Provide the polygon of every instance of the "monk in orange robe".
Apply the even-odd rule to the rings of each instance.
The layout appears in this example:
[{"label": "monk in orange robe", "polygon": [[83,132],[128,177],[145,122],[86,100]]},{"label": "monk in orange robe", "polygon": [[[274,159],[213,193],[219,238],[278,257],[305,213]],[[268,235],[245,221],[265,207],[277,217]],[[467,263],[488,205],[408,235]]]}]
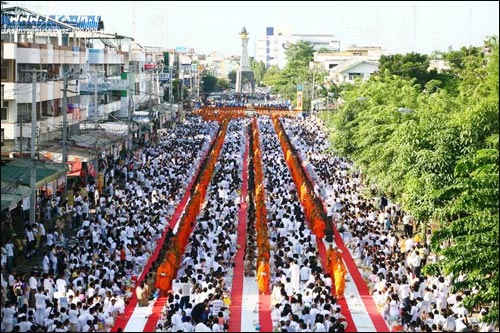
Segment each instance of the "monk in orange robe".
[{"label": "monk in orange robe", "polygon": [[332,276],[334,276],[335,293],[338,298],[340,298],[344,296],[345,286],[345,277],[347,273],[347,271],[341,256],[340,251],[338,254],[338,259],[334,265],[332,265],[332,272],[333,272]]},{"label": "monk in orange robe", "polygon": [[166,257],[165,259],[159,267],[158,266],[155,287],[160,289],[160,296],[164,296],[163,297],[167,296],[171,284],[173,272],[173,268],[170,262],[169,262]]},{"label": "monk in orange robe", "polygon": [[261,260],[257,271],[257,282],[259,291],[263,294],[267,293],[269,288],[270,271],[270,267],[268,262],[265,260]]},{"label": "monk in orange robe", "polygon": [[325,230],[326,226],[324,221],[320,218],[316,218],[314,221],[313,231],[316,236],[319,240],[322,240],[324,238],[325,234]]},{"label": "monk in orange robe", "polygon": [[326,252],[327,263],[326,264],[326,271],[328,272],[332,272],[333,266],[339,258],[338,251],[336,247],[334,248],[332,244],[330,244],[329,247]]}]

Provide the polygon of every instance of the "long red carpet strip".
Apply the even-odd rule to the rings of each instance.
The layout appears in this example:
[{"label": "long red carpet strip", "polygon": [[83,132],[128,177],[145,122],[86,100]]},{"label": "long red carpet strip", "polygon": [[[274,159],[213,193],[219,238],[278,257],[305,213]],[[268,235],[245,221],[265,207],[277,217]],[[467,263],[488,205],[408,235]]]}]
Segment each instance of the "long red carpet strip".
[{"label": "long red carpet strip", "polygon": [[[361,274],[344,242],[337,229],[335,223],[333,226],[335,238],[335,242],[338,248],[342,251],[344,260],[348,270],[356,286],[369,315],[377,332],[389,332],[386,322],[378,311],[375,303]],[[325,246],[322,240],[318,240],[318,248],[324,267],[326,267],[326,251]],[[353,332],[350,328],[355,326],[349,311],[341,311],[348,321],[347,332]],[[308,171],[304,166],[304,162],[301,160],[300,155],[297,155],[305,174],[314,187],[314,182]],[[345,297],[337,301],[342,307],[342,309],[349,309]],[[318,197],[324,209],[325,205],[321,197]]]},{"label": "long red carpet strip", "polygon": [[246,241],[247,209],[248,175],[248,160],[249,150],[248,133],[246,136],[245,150],[243,162],[242,186],[241,191],[238,228],[238,243],[239,247],[236,252],[231,294],[231,302],[230,311],[231,315],[228,324],[229,328],[228,329],[229,332],[241,332],[242,300],[244,276],[244,268],[243,264]]}]

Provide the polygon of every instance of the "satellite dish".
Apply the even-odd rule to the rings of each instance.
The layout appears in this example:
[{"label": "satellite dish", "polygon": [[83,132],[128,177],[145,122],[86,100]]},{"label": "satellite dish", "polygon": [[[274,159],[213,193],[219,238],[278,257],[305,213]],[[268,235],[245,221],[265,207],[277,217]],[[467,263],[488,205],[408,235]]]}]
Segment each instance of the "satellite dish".
[{"label": "satellite dish", "polygon": [[282,43],[282,45],[283,49],[288,50],[290,45],[290,43],[288,42],[284,42],[286,43]]}]

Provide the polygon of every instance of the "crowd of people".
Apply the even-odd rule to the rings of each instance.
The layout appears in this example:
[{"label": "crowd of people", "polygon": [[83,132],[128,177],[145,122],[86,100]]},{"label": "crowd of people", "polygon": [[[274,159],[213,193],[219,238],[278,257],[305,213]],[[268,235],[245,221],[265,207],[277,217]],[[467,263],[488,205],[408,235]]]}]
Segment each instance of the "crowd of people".
[{"label": "crowd of people", "polygon": [[272,253],[270,260],[271,274],[271,319],[276,330],[289,332],[294,331],[343,332],[348,325],[337,302],[337,295],[334,295],[330,272],[324,270],[320,260],[315,235],[309,228],[305,218],[303,209],[297,196],[297,192],[288,167],[275,129],[270,117],[260,117],[258,121],[260,136],[265,180],[267,216]]},{"label": "crowd of people", "polygon": [[[89,200],[90,189],[85,189],[75,194],[74,205],[68,209],[70,227],[76,229],[76,236],[72,241],[56,243],[49,230],[43,248],[45,252],[39,268],[27,274],[17,274],[14,265],[2,266],[1,282],[2,292],[2,332],[25,332],[29,331],[54,332],[77,331],[81,332],[108,331],[113,325],[116,317],[123,313],[127,301],[131,296],[134,278],[141,274],[158,241],[169,224],[170,219],[186,190],[219,127],[218,122],[206,122],[200,117],[187,117],[183,124],[172,131],[161,131],[161,139],[156,147],[146,147],[135,152],[132,158],[122,165],[109,165],[106,174],[105,190],[93,200]],[[33,242],[32,226],[27,226],[27,243]],[[89,205],[95,212],[89,215]]]},{"label": "crowd of people", "polygon": [[[62,224],[45,231],[42,223],[26,227],[26,256],[32,256],[37,248],[45,250],[39,269],[26,275],[17,273],[13,256],[15,245],[11,242],[3,245],[1,283],[2,332],[78,332],[110,331],[116,318],[123,313],[134,286],[133,279],[141,274],[203,158],[221,125],[215,121],[204,121],[200,116],[187,116],[183,124],[170,131],[161,132],[158,144],[140,150],[122,164],[110,164],[106,171],[104,190],[100,194],[92,184],[75,195],[73,207],[57,200],[56,213],[64,216]],[[347,159],[335,155],[331,152],[322,122],[315,115],[305,118],[280,118],[280,122],[312,181],[316,195],[322,200],[327,216],[339,231],[352,256],[361,270],[376,303],[390,327],[400,325],[407,332],[464,332],[472,329],[470,315],[463,304],[464,297],[475,291],[451,291],[454,283],[466,276],[424,276],[420,270],[425,263],[441,260],[429,251],[429,238],[415,232],[413,218],[383,197],[366,197],[362,195],[362,176]],[[271,318],[274,330],[284,332],[344,332],[347,324],[337,300],[344,295],[346,273],[341,254],[332,246],[327,250],[328,266],[323,269],[316,244],[316,235],[309,228],[272,121],[266,116],[257,119],[262,157],[263,166],[269,241],[271,256],[257,263],[244,263],[255,270],[260,292],[271,294]],[[237,248],[237,232],[245,138],[250,119],[232,119],[204,203],[195,225],[157,327],[157,331],[218,332],[227,330],[234,259]],[[147,306],[152,297],[157,296],[154,270],[135,290],[140,306]],[[76,237],[70,241],[64,237],[65,222],[76,231]],[[479,331],[492,331],[495,327],[480,323]],[[257,251],[256,245],[246,244],[249,249]]]},{"label": "crowd of people", "polygon": [[[463,298],[475,291],[471,290],[451,291],[454,283],[467,277],[463,275],[455,276],[448,275],[428,276],[422,275],[421,268],[428,262],[434,262],[440,259],[429,250],[429,230],[424,239],[416,230],[413,217],[401,210],[397,203],[391,203],[383,196],[368,198],[362,195],[363,186],[360,172],[355,170],[352,163],[346,159],[335,155],[329,148],[329,144],[321,120],[315,116],[302,119],[293,119],[281,118],[281,123],[315,186],[315,192],[323,200],[328,216],[338,229],[344,242],[349,246],[352,257],[362,271],[365,279],[372,292],[375,301],[387,322],[391,326],[401,325],[405,331],[436,332],[442,331],[453,332],[471,331],[470,314],[463,304]],[[481,323],[475,328],[484,331],[493,331],[495,326]]]},{"label": "crowd of people", "polygon": [[230,121],[222,149],[217,160],[216,169],[211,179],[203,207],[195,222],[195,227],[191,235],[181,264],[164,308],[156,330],[174,332],[182,331],[187,332],[216,332],[227,331],[229,315],[229,299],[232,286],[234,259],[237,249],[238,213],[242,181],[243,158],[245,151],[245,129],[249,119],[239,118]]}]

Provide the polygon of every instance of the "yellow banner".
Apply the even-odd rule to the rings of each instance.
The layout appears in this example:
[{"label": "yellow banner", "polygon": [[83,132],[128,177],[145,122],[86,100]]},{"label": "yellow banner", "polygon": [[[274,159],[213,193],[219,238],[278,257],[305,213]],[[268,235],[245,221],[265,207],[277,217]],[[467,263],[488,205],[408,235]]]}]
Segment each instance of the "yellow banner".
[{"label": "yellow banner", "polygon": [[297,91],[297,105],[296,109],[302,111],[303,109],[303,92],[301,91]]}]

